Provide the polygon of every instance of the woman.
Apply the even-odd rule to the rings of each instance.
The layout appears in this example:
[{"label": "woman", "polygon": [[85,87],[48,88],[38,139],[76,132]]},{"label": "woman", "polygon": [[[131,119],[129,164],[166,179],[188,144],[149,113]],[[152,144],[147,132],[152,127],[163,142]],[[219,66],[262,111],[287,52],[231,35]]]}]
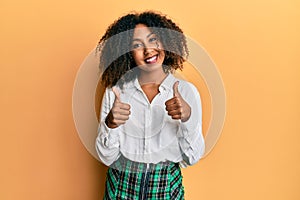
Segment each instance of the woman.
[{"label": "woman", "polygon": [[193,165],[200,159],[204,152],[204,140],[202,134],[202,113],[200,96],[195,86],[186,81],[175,78],[172,74],[176,69],[182,69],[185,58],[188,54],[188,50],[185,38],[180,28],[165,16],[154,12],[145,12],[125,15],[110,25],[99,42],[98,49],[101,53],[100,60],[100,65],[103,70],[102,83],[106,88],[102,103],[100,120],[96,142],[96,149],[101,161],[109,167],[107,174],[105,195],[103,199],[184,199],[184,191],[180,166]]}]

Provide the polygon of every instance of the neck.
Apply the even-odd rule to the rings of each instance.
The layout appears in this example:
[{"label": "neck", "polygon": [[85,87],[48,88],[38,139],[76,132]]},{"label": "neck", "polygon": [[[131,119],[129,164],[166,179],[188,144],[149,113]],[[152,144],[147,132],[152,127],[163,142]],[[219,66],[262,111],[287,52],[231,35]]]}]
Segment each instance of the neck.
[{"label": "neck", "polygon": [[161,84],[164,79],[166,78],[167,74],[162,70],[163,69],[154,71],[150,72],[146,72],[141,70],[140,71],[138,78],[140,84],[142,85],[150,83]]}]

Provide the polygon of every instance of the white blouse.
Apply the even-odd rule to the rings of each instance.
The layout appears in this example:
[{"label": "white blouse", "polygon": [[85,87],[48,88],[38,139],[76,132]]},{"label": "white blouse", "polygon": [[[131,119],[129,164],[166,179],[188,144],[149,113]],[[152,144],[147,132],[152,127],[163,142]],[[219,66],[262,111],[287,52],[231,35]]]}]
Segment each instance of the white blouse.
[{"label": "white blouse", "polygon": [[[121,102],[130,104],[131,108],[131,113],[128,120],[122,125],[113,129],[108,127],[105,123],[105,119],[112,107],[114,102],[115,96],[111,88],[106,88],[102,103],[100,122],[98,128],[98,135],[96,139],[96,149],[100,159],[105,165],[109,166],[120,157],[121,153],[125,157],[133,161],[147,163],[156,163],[168,161],[175,162],[179,162],[183,167],[194,164],[203,156],[205,147],[204,140],[202,133],[202,114],[201,99],[199,93],[194,85],[189,82],[175,78],[172,74],[168,74],[159,87],[159,92],[154,98],[150,104],[137,79],[125,84],[122,90],[119,87]],[[167,114],[165,102],[173,97],[173,84],[179,80],[178,90],[182,97],[191,106],[191,116],[185,123],[180,120],[174,120]]]}]

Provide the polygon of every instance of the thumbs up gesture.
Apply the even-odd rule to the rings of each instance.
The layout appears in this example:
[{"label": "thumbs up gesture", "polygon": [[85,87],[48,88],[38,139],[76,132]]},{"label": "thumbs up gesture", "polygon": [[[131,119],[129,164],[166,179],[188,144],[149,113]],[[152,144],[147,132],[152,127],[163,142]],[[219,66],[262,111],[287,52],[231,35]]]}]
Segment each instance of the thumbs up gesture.
[{"label": "thumbs up gesture", "polygon": [[168,110],[168,115],[172,117],[172,119],[181,119],[182,122],[184,122],[188,120],[190,116],[191,112],[191,108],[185,100],[183,99],[178,90],[179,81],[176,81],[173,86],[173,98],[172,98],[165,102],[166,108],[167,112]]},{"label": "thumbs up gesture", "polygon": [[110,111],[106,118],[105,122],[108,127],[111,128],[115,128],[122,124],[123,124],[129,119],[130,111],[130,105],[125,103],[122,103],[120,99],[120,95],[119,92],[116,87],[113,87],[112,90],[115,95],[115,99],[113,105],[113,106]]}]

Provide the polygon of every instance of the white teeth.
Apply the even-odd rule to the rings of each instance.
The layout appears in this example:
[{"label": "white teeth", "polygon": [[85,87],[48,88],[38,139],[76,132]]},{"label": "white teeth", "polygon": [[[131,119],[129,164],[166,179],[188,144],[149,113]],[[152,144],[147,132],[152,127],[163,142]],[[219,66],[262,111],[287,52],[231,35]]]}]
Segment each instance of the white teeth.
[{"label": "white teeth", "polygon": [[157,57],[158,56],[154,56],[145,60],[147,61],[145,62],[153,62]]}]

